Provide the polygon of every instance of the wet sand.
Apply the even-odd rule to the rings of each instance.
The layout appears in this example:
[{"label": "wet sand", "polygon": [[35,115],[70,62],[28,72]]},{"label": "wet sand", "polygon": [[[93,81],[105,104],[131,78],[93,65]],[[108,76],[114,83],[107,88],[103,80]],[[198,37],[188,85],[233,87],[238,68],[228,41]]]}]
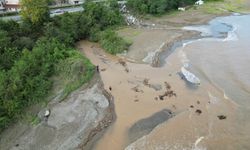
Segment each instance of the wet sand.
[{"label": "wet sand", "polygon": [[[111,94],[114,96],[115,108],[117,119],[100,140],[95,145],[93,149],[97,150],[110,149],[151,149],[202,149],[204,144],[208,148],[213,148],[222,149],[224,145],[222,144],[237,143],[231,136],[239,136],[236,131],[237,125],[237,115],[238,105],[226,97],[223,91],[213,84],[208,80],[202,80],[201,86],[197,87],[193,87],[181,78],[178,73],[183,65],[187,55],[177,47],[174,51],[170,51],[174,43],[182,40],[199,37],[198,32],[189,32],[181,30],[182,26],[206,24],[218,15],[207,14],[203,12],[194,10],[177,14],[173,16],[163,16],[159,18],[152,18],[146,21],[147,24],[151,24],[153,26],[143,28],[129,27],[117,31],[121,36],[133,42],[128,52],[124,54],[116,56],[112,56],[104,52],[98,44],[85,41],[78,42],[78,46],[81,50],[94,64],[98,65],[105,70],[100,73],[106,89],[112,87]],[[164,52],[157,55],[166,62],[160,67],[155,68],[145,62],[141,61],[150,53],[159,49]],[[150,117],[164,109],[170,110],[175,116],[154,126],[154,120]],[[172,90],[176,93],[176,97],[165,97],[162,101],[159,96],[166,92],[164,82],[169,82]],[[162,90],[155,90],[144,84],[146,78],[150,84],[162,86]],[[142,121],[151,118],[153,122],[149,125],[143,125]],[[147,126],[153,127],[152,131],[149,135],[145,135],[144,129],[148,132]],[[219,114],[227,117],[223,121],[218,118]],[[123,59],[123,65],[119,64],[119,59]],[[227,15],[230,13],[226,12],[219,15]],[[140,128],[133,128],[140,123]],[[172,55],[161,56],[169,53]],[[131,135],[131,130],[136,133]],[[239,140],[246,137],[238,137]],[[130,143],[137,139],[138,141]]]},{"label": "wet sand", "polygon": [[[231,102],[223,98],[223,94],[212,85],[204,82],[200,87],[195,90],[188,87],[188,85],[185,81],[181,79],[178,73],[183,63],[179,59],[182,55],[178,50],[168,57],[166,65],[160,68],[154,68],[147,64],[143,64],[131,63],[125,60],[129,72],[126,72],[124,66],[119,63],[119,57],[108,55],[100,48],[98,44],[92,43],[85,41],[78,42],[78,48],[91,60],[93,64],[99,65],[101,69],[106,69],[100,73],[107,91],[112,86],[111,94],[114,96],[115,108],[117,119],[113,125],[108,130],[94,148],[98,150],[105,149],[123,149],[130,144],[129,130],[135,123],[144,118],[150,117],[153,114],[165,109],[170,110],[177,115],[162,125],[164,129],[160,130],[168,135],[162,140],[156,137],[151,139],[152,142],[158,141],[160,146],[166,140],[170,146],[176,144],[176,140],[183,139],[184,146],[191,147],[194,145],[187,145],[193,143],[198,139],[197,134],[198,132],[202,136],[209,135],[210,131],[216,134],[217,130],[223,130],[226,132],[231,129],[226,127],[234,122],[234,111],[236,110],[236,106]],[[171,86],[171,89],[176,93],[177,97],[166,97],[161,101],[158,96],[164,94],[165,91],[164,82],[168,82]],[[163,87],[161,90],[157,91],[147,86],[142,82],[147,78],[150,84],[159,84]],[[223,114],[227,116],[227,121],[222,121],[217,118],[218,114]],[[221,100],[213,100],[212,96],[219,97]],[[202,110],[201,114],[197,113],[197,109]],[[132,90],[136,86],[138,90]],[[206,91],[210,91],[211,95]],[[190,107],[192,104],[193,108]]]},{"label": "wet sand", "polygon": [[[208,83],[204,84],[196,90],[192,89],[178,74],[182,65],[179,57],[183,57],[181,52],[176,51],[168,57],[163,67],[157,68],[152,67],[148,64],[142,61],[149,53],[156,50],[163,44],[162,50],[166,52],[171,49],[174,43],[184,39],[188,39],[199,36],[198,32],[180,30],[182,26],[193,23],[200,24],[207,23],[210,19],[216,17],[213,15],[196,15],[197,19],[182,23],[189,14],[183,15],[177,19],[178,23],[165,22],[164,17],[159,20],[148,20],[149,24],[156,23],[154,28],[133,28],[129,27],[121,30],[118,33],[125,38],[134,42],[126,55],[113,56],[106,53],[102,50],[98,44],[86,41],[82,41],[77,44],[77,47],[90,59],[92,63],[99,66],[101,71],[100,73],[106,89],[112,88],[111,93],[114,97],[115,108],[115,112],[117,116],[115,123],[111,126],[100,140],[96,142],[92,148],[97,150],[110,149],[125,149],[132,141],[141,138],[137,136],[133,137],[129,136],[130,129],[142,119],[148,118],[154,114],[159,112],[164,109],[169,110],[177,116],[166,122],[173,122],[168,129],[163,131],[175,134],[170,142],[177,143],[174,139],[178,139],[182,135],[181,133],[186,131],[189,136],[185,143],[193,143],[197,138],[195,132],[201,132],[196,130],[201,129],[203,133],[210,132],[211,125],[208,125],[211,119],[217,121],[216,114],[223,114],[230,115],[229,111],[237,109],[233,104],[224,99],[218,103],[229,110],[221,113],[217,105],[212,103],[207,90],[211,91],[215,97],[223,97],[222,93],[218,92],[213,85]],[[172,90],[176,93],[177,97],[165,97],[162,101],[159,96],[166,92],[165,86],[165,82],[169,83]],[[157,90],[144,84],[146,78],[151,85],[160,85],[163,89]],[[202,114],[197,115],[196,110],[202,110]],[[211,108],[210,105],[216,105]],[[183,126],[186,122],[187,126]],[[167,16],[165,19],[170,19]],[[142,132],[133,130],[135,132]],[[160,143],[164,142],[159,140]],[[195,126],[198,128],[193,128]]]}]

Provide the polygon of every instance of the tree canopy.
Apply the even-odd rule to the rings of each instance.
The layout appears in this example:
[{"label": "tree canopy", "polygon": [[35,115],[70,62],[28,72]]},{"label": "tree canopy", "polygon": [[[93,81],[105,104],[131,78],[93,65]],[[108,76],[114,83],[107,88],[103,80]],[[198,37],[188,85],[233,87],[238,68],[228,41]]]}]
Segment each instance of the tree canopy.
[{"label": "tree canopy", "polygon": [[49,8],[48,6],[49,0],[21,0],[21,16],[24,21],[27,21],[33,23],[31,24],[39,25],[48,20],[49,18]]},{"label": "tree canopy", "polygon": [[129,8],[130,9],[135,12],[137,13],[144,14],[163,14],[163,13],[171,10],[176,9],[180,6],[183,6],[194,3],[197,0],[128,0],[127,4]]}]

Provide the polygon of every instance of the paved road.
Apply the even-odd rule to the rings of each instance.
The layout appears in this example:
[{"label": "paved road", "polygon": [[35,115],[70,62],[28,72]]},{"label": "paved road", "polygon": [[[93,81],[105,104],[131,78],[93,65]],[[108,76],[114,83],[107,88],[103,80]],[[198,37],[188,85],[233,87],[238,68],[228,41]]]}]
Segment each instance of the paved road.
[{"label": "paved road", "polygon": [[[83,8],[80,6],[76,6],[78,7],[63,8],[58,9],[54,9],[50,11],[50,16],[53,17],[57,15],[60,15],[64,13],[54,13],[58,10],[62,10],[62,12],[70,12],[68,13],[83,11]],[[13,20],[17,21],[21,20],[21,19],[20,15],[14,15],[16,16],[12,16],[0,17],[0,19],[7,20]]]}]

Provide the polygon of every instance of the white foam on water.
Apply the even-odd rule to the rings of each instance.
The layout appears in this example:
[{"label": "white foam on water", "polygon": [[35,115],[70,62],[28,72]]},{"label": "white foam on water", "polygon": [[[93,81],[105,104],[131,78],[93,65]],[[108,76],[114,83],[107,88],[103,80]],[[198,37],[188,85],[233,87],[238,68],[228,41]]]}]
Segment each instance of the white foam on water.
[{"label": "white foam on water", "polygon": [[184,67],[187,68],[189,67],[189,61],[190,61],[187,57],[186,53],[182,50],[181,49],[178,53],[178,55]]},{"label": "white foam on water", "polygon": [[210,101],[211,104],[218,104],[219,100],[218,98],[214,96],[208,91],[208,94]]},{"label": "white foam on water", "polygon": [[205,138],[202,136],[200,137],[195,141],[194,146],[192,149],[193,150],[206,150],[206,148],[199,146],[197,145]]},{"label": "white foam on water", "polygon": [[226,94],[224,90],[223,94],[224,98],[228,100],[229,98]]},{"label": "white foam on water", "polygon": [[211,30],[206,26],[188,26],[184,27],[181,29],[188,30],[201,32],[201,35],[204,36],[211,36],[212,34]]},{"label": "white foam on water", "polygon": [[236,32],[237,28],[238,27],[234,26],[232,31],[229,31],[227,37],[221,41],[224,41],[222,42],[229,41],[238,41],[239,40],[237,35]]},{"label": "white foam on water", "polygon": [[153,62],[153,59],[156,53],[157,52],[148,52],[147,56],[142,60],[144,62],[150,64]]},{"label": "white foam on water", "polygon": [[148,52],[147,56],[142,60],[143,62],[147,63],[152,64],[154,58],[156,54],[156,53],[161,51],[165,44],[166,43],[162,43],[159,48],[154,51]]}]

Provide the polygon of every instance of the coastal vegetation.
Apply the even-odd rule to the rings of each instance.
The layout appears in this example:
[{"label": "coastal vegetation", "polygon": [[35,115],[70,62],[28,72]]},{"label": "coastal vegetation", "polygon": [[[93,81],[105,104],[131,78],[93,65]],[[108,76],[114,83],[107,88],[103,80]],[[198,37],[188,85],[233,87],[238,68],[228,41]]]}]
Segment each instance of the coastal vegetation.
[{"label": "coastal vegetation", "polygon": [[[0,131],[9,126],[13,122],[19,119],[26,108],[34,104],[45,100],[49,93],[53,84],[52,76],[59,76],[63,79],[68,80],[62,97],[66,97],[69,93],[90,80],[94,73],[95,69],[88,59],[83,56],[78,51],[74,49],[74,43],[81,39],[88,39],[94,41],[99,41],[104,48],[110,53],[115,54],[127,49],[129,44],[121,38],[111,29],[124,24],[124,20],[117,7],[117,1],[110,1],[102,3],[95,3],[87,1],[84,5],[84,12],[68,13],[52,18],[48,18],[48,1],[30,1],[22,0],[22,22],[18,23],[14,21],[4,21],[0,20]],[[38,9],[29,6],[37,5],[37,3],[43,3],[42,7]]]},{"label": "coastal vegetation", "polygon": [[154,14],[152,15],[162,14],[178,8],[179,7],[181,7],[192,4],[197,0],[146,0],[128,0],[128,6],[133,12],[141,14]]}]

